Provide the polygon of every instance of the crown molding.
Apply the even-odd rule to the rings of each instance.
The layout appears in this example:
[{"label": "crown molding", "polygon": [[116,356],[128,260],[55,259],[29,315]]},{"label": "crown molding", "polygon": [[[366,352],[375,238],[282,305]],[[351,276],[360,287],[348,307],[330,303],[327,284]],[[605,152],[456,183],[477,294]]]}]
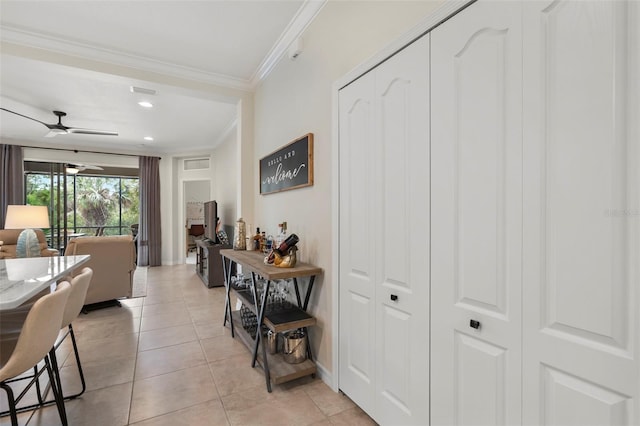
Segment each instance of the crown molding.
[{"label": "crown molding", "polygon": [[262,80],[266,78],[271,71],[282,58],[293,41],[300,37],[328,0],[304,0],[303,4],[249,80],[247,80],[166,62],[151,58],[125,53],[102,47],[89,45],[81,42],[28,31],[21,28],[4,25],[0,28],[0,39],[4,43],[10,43],[15,45],[41,49],[61,54],[137,69],[144,71],[163,74],[179,78],[211,84],[249,92],[253,91]]},{"label": "crown molding", "polygon": [[265,79],[282,58],[293,41],[299,38],[324,6],[328,0],[305,0],[303,4],[270,51],[259,66],[250,81],[250,85],[254,90],[260,82]]},{"label": "crown molding", "polygon": [[124,53],[101,47],[93,46],[79,42],[36,33],[22,29],[3,25],[0,29],[0,38],[3,43],[11,43],[15,45],[41,49],[61,54],[122,66],[138,69],[144,71],[163,74],[171,76],[230,88],[245,91],[252,91],[252,87],[249,81],[225,75],[165,62],[150,58]]}]

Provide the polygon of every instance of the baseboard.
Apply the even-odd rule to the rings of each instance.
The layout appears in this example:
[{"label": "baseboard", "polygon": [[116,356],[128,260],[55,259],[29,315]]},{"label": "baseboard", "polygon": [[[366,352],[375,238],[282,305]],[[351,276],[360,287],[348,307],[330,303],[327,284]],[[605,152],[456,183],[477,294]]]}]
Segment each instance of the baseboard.
[{"label": "baseboard", "polygon": [[317,375],[317,376],[333,390],[336,391],[338,387],[334,387],[334,378],[332,373],[325,367],[320,363],[316,361]]}]

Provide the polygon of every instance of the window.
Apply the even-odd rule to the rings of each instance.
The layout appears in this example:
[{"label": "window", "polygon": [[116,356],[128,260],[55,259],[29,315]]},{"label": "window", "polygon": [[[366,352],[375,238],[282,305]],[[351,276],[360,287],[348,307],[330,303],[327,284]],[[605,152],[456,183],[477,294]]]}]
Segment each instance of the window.
[{"label": "window", "polygon": [[50,239],[51,246],[64,246],[65,237],[60,237],[66,227],[67,234],[82,233],[89,235],[131,235],[131,225],[139,223],[139,180],[137,176],[123,176],[122,172],[112,175],[113,170],[102,170],[99,175],[95,173],[89,174],[65,175],[63,165],[49,163],[25,162],[25,198],[30,205],[48,205],[51,213],[51,229],[47,232],[48,236],[57,234],[57,238]]}]

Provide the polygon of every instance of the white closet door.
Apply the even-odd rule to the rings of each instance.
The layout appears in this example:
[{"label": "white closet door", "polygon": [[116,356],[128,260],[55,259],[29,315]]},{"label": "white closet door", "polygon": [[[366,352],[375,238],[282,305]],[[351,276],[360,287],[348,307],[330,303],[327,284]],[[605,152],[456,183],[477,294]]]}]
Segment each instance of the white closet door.
[{"label": "white closet door", "polygon": [[378,422],[384,424],[426,424],[429,420],[429,91],[429,36],[420,39],[342,90],[339,95],[340,167],[340,362],[340,388]]},{"label": "white closet door", "polygon": [[639,86],[640,70],[640,3],[633,1],[547,1],[526,3],[524,26],[525,165],[524,328],[524,419],[526,424],[599,425],[636,425],[640,424],[640,217],[640,131]]},{"label": "white closet door", "polygon": [[378,168],[379,157],[375,135],[376,123],[374,119],[374,73],[368,73],[339,92],[340,205],[339,223],[340,233],[339,248],[340,252],[339,319],[339,388],[366,412],[371,413],[375,411],[375,301],[376,279],[376,249],[381,240],[380,223]]},{"label": "white closet door", "polygon": [[483,425],[518,424],[521,420],[521,314],[522,180],[521,14],[519,2],[478,2],[432,31],[432,139],[432,176],[431,307],[432,311],[431,362],[431,424]]},{"label": "white closet door", "polygon": [[429,178],[429,37],[425,36],[391,58],[376,69],[375,97],[377,105],[376,123],[381,144],[382,163],[378,170],[382,183],[376,190],[382,194],[380,207],[381,217],[378,267],[376,296],[377,308],[376,335],[376,422],[392,425],[410,424],[425,425],[429,420],[429,338]]}]

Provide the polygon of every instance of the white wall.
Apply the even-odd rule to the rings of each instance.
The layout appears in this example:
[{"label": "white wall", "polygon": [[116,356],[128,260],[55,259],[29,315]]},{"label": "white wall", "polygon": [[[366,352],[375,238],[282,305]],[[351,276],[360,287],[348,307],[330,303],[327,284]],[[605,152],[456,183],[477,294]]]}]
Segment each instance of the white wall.
[{"label": "white wall", "polygon": [[332,230],[332,151],[332,84],[342,76],[409,30],[443,2],[439,1],[409,1],[337,2],[329,1],[303,35],[304,52],[294,61],[284,58],[256,91],[254,99],[255,129],[254,172],[257,177],[258,163],[260,158],[308,132],[314,133],[314,186],[263,196],[259,195],[258,181],[254,183],[256,225],[275,234],[277,223],[288,221],[289,232],[298,233],[301,260],[323,267],[323,275],[316,282],[310,308],[319,323],[309,331],[322,378],[329,383],[333,382],[332,347],[332,291],[336,284],[331,282],[332,270],[331,236]]},{"label": "white wall", "polygon": [[218,211],[218,215],[222,224],[225,225],[233,226],[238,217],[237,213],[238,185],[237,173],[238,171],[238,151],[237,134],[234,128],[213,152],[212,157],[214,165],[215,185],[213,191],[213,199],[217,200]]}]

